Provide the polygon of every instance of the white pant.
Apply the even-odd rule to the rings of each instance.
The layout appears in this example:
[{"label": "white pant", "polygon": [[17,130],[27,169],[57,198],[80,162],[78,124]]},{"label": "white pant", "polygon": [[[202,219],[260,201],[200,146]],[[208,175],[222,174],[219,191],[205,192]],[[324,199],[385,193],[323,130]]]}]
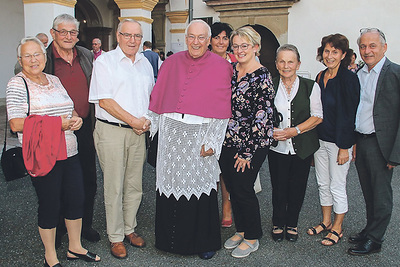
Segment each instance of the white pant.
[{"label": "white pant", "polygon": [[348,171],[352,157],[352,148],[348,149],[349,153],[349,161],[342,165],[337,164],[337,158],[339,149],[335,143],[319,140],[320,148],[314,153],[315,166],[321,206],[333,206],[333,211],[337,214],[342,214],[348,212],[348,206],[346,188],[346,180]]}]

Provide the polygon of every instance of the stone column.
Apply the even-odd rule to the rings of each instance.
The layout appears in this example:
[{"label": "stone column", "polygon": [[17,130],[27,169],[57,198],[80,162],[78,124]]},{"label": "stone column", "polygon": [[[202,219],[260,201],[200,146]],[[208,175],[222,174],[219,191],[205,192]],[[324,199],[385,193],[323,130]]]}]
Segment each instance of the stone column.
[{"label": "stone column", "polygon": [[65,13],[74,16],[74,11],[76,0],[23,0],[24,5],[25,31],[25,36],[35,36],[37,33],[42,32],[47,34],[49,38],[49,44],[52,39],[50,33],[50,29],[52,28],[52,24],[55,17],[61,14]]},{"label": "stone column", "polygon": [[143,32],[143,41],[152,41],[152,24],[153,20],[151,17],[151,12],[154,8],[158,1],[159,0],[114,0],[120,9],[120,18],[119,16],[120,21],[127,18],[130,18],[140,22]]},{"label": "stone column", "polygon": [[166,15],[170,22],[170,43],[171,45],[170,50],[174,52],[175,53],[181,51],[186,50],[185,35],[185,31],[188,19],[189,11],[187,10],[183,11],[174,11],[166,12]]}]

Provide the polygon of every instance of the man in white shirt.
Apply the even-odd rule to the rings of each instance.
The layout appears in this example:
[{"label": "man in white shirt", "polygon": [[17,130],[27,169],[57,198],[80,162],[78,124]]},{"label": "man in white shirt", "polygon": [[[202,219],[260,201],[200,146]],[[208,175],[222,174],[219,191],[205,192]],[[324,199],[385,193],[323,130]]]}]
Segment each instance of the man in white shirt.
[{"label": "man in white shirt", "polygon": [[132,19],[124,19],[118,26],[116,34],[118,43],[117,48],[99,57],[94,63],[89,96],[89,101],[95,104],[97,122],[94,133],[95,146],[104,176],[104,192],[108,238],[111,244],[111,254],[117,258],[124,258],[128,255],[122,240],[126,239],[131,245],[138,247],[146,246],[144,240],[135,231],[136,223],[136,216],[142,197],[142,174],[146,151],[145,146],[145,137],[142,133],[149,129],[149,122],[144,118],[149,104],[149,99],[154,83],[153,73],[151,65],[142,54],[138,52],[143,35],[141,25]]}]

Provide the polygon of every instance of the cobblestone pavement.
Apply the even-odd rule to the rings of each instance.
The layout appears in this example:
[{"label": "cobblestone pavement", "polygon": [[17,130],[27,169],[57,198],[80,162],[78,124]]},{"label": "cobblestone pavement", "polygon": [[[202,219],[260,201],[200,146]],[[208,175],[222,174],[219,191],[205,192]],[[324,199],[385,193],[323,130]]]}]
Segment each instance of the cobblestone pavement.
[{"label": "cobblestone pavement", "polygon": [[[309,226],[316,225],[321,219],[315,173],[313,167],[310,174],[306,196],[299,221],[299,229],[300,235],[296,244],[285,241],[276,244],[270,237],[272,207],[271,206],[271,192],[268,167],[264,162],[261,172],[261,181],[263,189],[258,195],[260,203],[264,235],[260,242],[260,249],[244,259],[236,259],[231,256],[229,251],[222,249],[210,260],[202,260],[195,256],[182,256],[161,252],[154,247],[155,188],[155,169],[145,163],[143,181],[143,199],[138,215],[138,225],[137,230],[146,240],[148,244],[146,248],[140,249],[127,246],[128,258],[121,260],[112,257],[109,251],[109,245],[106,234],[105,215],[103,197],[103,181],[101,171],[98,167],[98,192],[96,200],[94,227],[101,233],[101,240],[97,243],[90,243],[83,239],[83,245],[92,251],[97,253],[102,257],[102,261],[96,264],[79,261],[70,262],[66,261],[67,241],[64,236],[62,247],[57,250],[59,259],[63,266],[400,266],[399,236],[396,229],[400,229],[399,179],[400,173],[397,167],[393,176],[394,206],[392,219],[386,234],[386,239],[383,245],[382,252],[363,257],[349,256],[346,252],[350,245],[347,241],[349,235],[360,231],[365,223],[365,207],[354,164],[350,168],[348,178],[349,211],[345,218],[344,229],[344,237],[337,245],[330,247],[325,247],[320,244],[322,236],[308,236],[305,231]],[[6,183],[0,171],[0,266],[42,266],[44,251],[37,229],[37,202],[35,193],[28,177]],[[0,106],[0,141],[4,140],[5,106]],[[235,231],[233,227],[228,229],[222,229],[222,239],[224,240],[231,236]],[[10,144],[18,143],[14,138]]]}]

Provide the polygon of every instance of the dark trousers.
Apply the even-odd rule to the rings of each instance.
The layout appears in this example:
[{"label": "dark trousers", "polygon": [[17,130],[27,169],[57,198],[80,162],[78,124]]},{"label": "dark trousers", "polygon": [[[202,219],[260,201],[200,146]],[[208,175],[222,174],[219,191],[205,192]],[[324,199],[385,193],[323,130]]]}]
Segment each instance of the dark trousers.
[{"label": "dark trousers", "polygon": [[386,167],[387,163],[380,150],[377,139],[374,135],[373,137],[359,138],[357,142],[356,166],[363,195],[365,200],[366,206],[367,224],[365,230],[368,238],[378,243],[382,243],[384,235],[391,218],[393,203],[393,197],[391,183],[393,172]]},{"label": "dark trousers", "polygon": [[94,203],[97,189],[96,159],[96,153],[94,145],[91,116],[90,114],[87,118],[83,119],[83,124],[80,130],[74,132],[77,137],[79,155],[79,159],[82,167],[83,179],[85,196],[84,209],[83,219],[82,224],[83,229],[87,228],[91,228],[93,220]]},{"label": "dark trousers", "polygon": [[231,204],[237,232],[244,232],[244,238],[252,240],[261,238],[262,234],[260,212],[258,200],[254,190],[254,183],[260,168],[265,159],[269,149],[258,149],[252,159],[250,169],[246,168],[244,172],[240,171],[238,173],[234,167],[236,159],[233,159],[237,152],[237,148],[231,148],[223,147],[220,158],[219,163],[226,187],[230,195]]},{"label": "dark trousers", "polygon": [[55,228],[58,224],[61,211],[61,207],[63,207],[63,217],[70,220],[82,218],[83,212],[83,204],[84,200],[83,183],[81,168],[78,156],[74,156],[61,161],[57,161],[54,167],[46,176],[38,177],[31,177],[31,180],[37,194],[39,207],[38,208],[38,226],[44,229],[48,229]]},{"label": "dark trousers", "polygon": [[295,155],[288,155],[282,154],[272,151],[270,151],[268,155],[268,160],[271,179],[272,189],[273,218],[272,216],[273,225],[281,227],[285,226],[292,227],[297,227],[299,215],[303,203],[306,190],[312,156],[302,159]]}]

